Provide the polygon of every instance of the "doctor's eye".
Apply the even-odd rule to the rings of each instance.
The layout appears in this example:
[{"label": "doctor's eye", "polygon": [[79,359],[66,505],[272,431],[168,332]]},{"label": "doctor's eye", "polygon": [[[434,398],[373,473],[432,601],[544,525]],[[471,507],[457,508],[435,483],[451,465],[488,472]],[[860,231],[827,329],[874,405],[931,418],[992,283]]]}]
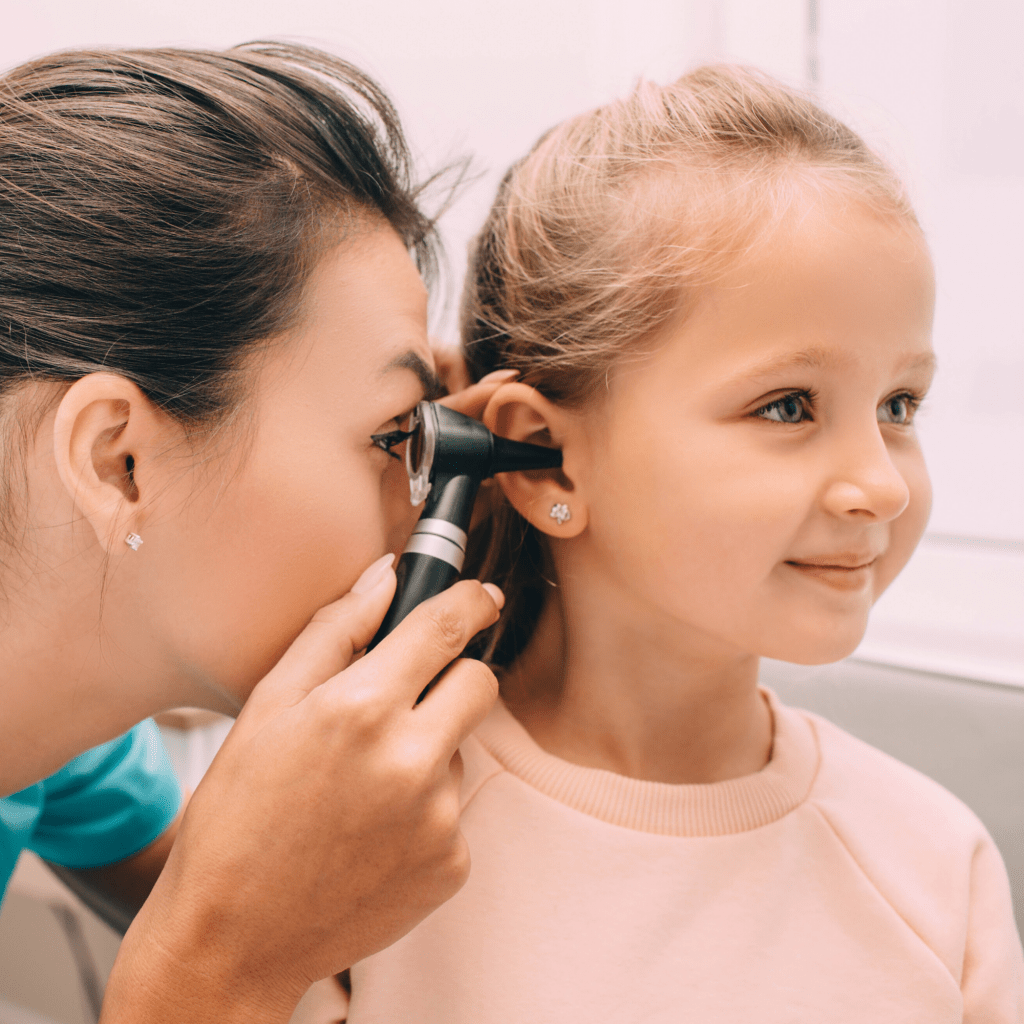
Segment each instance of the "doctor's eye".
[{"label": "doctor's eye", "polygon": [[878,407],[878,417],[879,421],[901,425],[910,425],[913,420],[915,413],[920,406],[922,401],[921,397],[908,392],[890,397]]},{"label": "doctor's eye", "polygon": [[397,429],[372,435],[371,436],[371,441],[374,446],[380,449],[396,460],[402,457],[392,450],[399,446],[410,436],[412,432],[400,429]]}]

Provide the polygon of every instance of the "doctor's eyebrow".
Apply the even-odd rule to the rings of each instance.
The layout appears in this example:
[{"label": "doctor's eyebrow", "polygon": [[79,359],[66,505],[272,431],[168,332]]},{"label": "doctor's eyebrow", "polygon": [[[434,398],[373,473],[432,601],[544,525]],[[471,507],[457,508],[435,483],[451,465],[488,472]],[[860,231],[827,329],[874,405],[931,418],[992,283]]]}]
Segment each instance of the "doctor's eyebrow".
[{"label": "doctor's eyebrow", "polygon": [[449,393],[435,372],[422,358],[419,354],[411,349],[387,363],[382,372],[382,376],[396,369],[406,369],[412,371],[418,378],[423,388],[425,400],[432,401],[444,396]]}]

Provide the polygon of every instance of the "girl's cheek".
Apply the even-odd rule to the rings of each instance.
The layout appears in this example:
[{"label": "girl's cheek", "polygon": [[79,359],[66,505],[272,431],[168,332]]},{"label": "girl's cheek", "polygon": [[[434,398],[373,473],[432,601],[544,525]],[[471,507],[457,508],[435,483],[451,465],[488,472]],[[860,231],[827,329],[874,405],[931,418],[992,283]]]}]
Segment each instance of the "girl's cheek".
[{"label": "girl's cheek", "polygon": [[932,491],[930,479],[920,452],[912,453],[898,461],[898,468],[906,483],[909,494],[908,504],[900,514],[888,524],[888,544],[884,553],[878,561],[874,577],[873,601],[878,599],[909,562],[925,530],[931,509]]},{"label": "girl's cheek", "polygon": [[908,483],[911,494],[911,504],[909,509],[914,515],[914,523],[919,527],[920,533],[923,533],[931,512],[933,492],[930,478],[923,455],[919,454],[915,460]]},{"label": "girl's cheek", "polygon": [[932,500],[932,487],[923,454],[917,444],[904,450],[896,453],[893,461],[898,471],[903,478],[907,488],[908,496],[907,506],[893,523],[905,532],[922,533],[930,515]]},{"label": "girl's cheek", "polygon": [[925,531],[930,514],[932,502],[932,486],[922,458],[918,458],[909,465],[901,468],[908,487],[910,497],[907,507],[893,522],[890,534],[889,560],[887,586],[905,566],[913,554]]}]

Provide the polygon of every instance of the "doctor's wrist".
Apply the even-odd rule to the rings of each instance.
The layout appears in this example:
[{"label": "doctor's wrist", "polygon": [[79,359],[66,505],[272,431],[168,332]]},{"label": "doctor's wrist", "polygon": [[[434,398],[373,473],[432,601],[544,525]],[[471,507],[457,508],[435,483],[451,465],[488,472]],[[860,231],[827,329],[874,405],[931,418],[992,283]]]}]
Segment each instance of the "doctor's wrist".
[{"label": "doctor's wrist", "polygon": [[138,914],[123,942],[106,988],[101,1024],[251,1024],[286,1024],[308,986],[308,980],[284,976],[278,964],[269,964],[255,951],[246,950],[244,938],[217,924],[214,912],[195,907],[167,908],[156,894]]}]

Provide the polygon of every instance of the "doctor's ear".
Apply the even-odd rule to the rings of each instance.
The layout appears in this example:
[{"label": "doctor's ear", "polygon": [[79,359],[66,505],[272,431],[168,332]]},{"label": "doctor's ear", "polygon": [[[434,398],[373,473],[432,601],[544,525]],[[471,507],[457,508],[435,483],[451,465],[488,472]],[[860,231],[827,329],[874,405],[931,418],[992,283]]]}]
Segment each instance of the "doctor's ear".
[{"label": "doctor's ear", "polygon": [[99,371],[79,379],[66,392],[57,409],[53,428],[54,456],[58,474],[79,515],[91,526],[100,545],[109,554],[125,549],[125,543],[137,550],[146,512],[146,498],[153,487],[155,454],[168,447],[174,421],[156,407],[135,384],[120,375]]},{"label": "doctor's ear", "polygon": [[484,413],[483,422],[494,434],[517,441],[559,448],[564,456],[562,468],[498,474],[497,479],[508,500],[524,518],[541,531],[551,536],[566,538],[578,536],[586,528],[588,521],[588,506],[583,474],[587,448],[581,419],[547,399],[531,386],[515,382],[501,386],[491,399]]}]

